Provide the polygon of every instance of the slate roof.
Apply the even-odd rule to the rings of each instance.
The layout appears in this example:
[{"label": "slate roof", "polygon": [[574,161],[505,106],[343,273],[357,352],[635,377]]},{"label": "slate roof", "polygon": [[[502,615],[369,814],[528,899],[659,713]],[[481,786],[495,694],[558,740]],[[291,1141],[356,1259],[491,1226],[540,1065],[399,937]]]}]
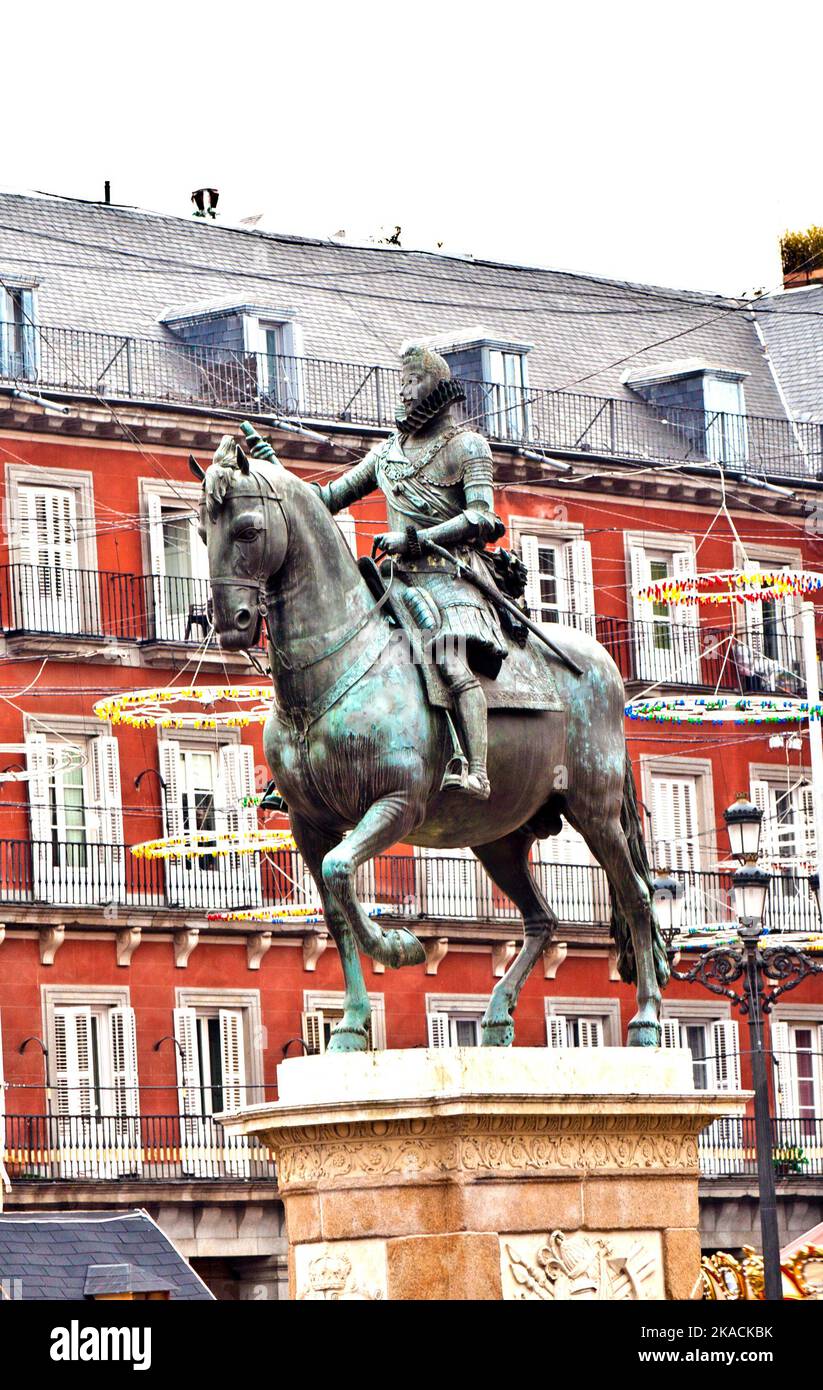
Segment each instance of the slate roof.
[{"label": "slate roof", "polygon": [[823,420],[823,284],[819,283],[767,297],[762,302],[762,312],[758,312],[758,319],[771,357],[791,410],[799,418]]},{"label": "slate roof", "polygon": [[0,1288],[13,1288],[11,1281],[18,1281],[23,1300],[80,1300],[94,1292],[117,1292],[127,1288],[146,1291],[170,1290],[170,1298],[189,1301],[214,1299],[211,1292],[144,1210],[135,1210],[119,1214],[86,1212],[0,1213]]},{"label": "slate roof", "polygon": [[384,247],[365,247],[236,228],[196,220],[45,196],[0,193],[0,276],[39,281],[39,319],[43,325],[169,339],[164,317],[241,301],[297,316],[303,329],[305,356],[393,366],[399,341],[406,336],[455,335],[480,323],[492,337],[535,344],[529,358],[530,384],[637,400],[621,380],[629,359],[633,367],[650,367],[682,357],[698,357],[744,372],[748,413],[780,417],[786,414],[748,309],[722,296],[632,284],[584,275]]}]

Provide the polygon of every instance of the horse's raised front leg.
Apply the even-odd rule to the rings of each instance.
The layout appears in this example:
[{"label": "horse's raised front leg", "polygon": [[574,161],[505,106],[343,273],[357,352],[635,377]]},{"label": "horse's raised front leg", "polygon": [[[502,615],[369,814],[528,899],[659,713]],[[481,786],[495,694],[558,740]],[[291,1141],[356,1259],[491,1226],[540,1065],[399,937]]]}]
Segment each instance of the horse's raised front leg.
[{"label": "horse's raised front leg", "polygon": [[514,1036],[513,1012],[521,989],[558,925],[557,918],[535,882],[529,864],[529,853],[535,838],[532,832],[520,829],[495,841],[472,849],[494,882],[515,904],[524,918],[524,941],[521,950],[493,991],[483,1021],[482,1046],[511,1046]]},{"label": "horse's raised front leg", "polygon": [[334,837],[320,832],[308,822],[292,812],[291,823],[295,841],[318,888],[326,924],[338,949],[344,976],[344,1010],[342,1019],[333,1031],[328,1050],[332,1052],[362,1051],[367,1049],[370,1006],[357,947],[352,931],[344,915],[331,896],[323,880],[322,865],[324,856],[334,844]]},{"label": "horse's raised front leg", "polygon": [[392,968],[423,963],[426,958],[423,946],[411,931],[403,928],[383,930],[369,919],[361,907],[354,890],[354,875],[359,867],[400,840],[421,821],[422,815],[408,792],[387,796],[374,803],[349,835],[326,854],[323,860],[322,873],[324,884],[341,910],[363,951],[377,961]]}]

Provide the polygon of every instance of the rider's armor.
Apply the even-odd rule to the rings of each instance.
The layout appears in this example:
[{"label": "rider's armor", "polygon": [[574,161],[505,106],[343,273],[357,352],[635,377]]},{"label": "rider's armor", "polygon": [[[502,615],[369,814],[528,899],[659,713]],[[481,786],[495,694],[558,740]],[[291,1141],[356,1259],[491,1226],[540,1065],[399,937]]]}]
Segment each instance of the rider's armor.
[{"label": "rider's armor", "polygon": [[[346,474],[320,489],[325,504],[335,513],[379,487],[385,496],[390,530],[410,535],[410,549],[394,561],[397,593],[418,626],[428,635],[434,661],[452,693],[469,748],[469,785],[475,795],[489,795],[485,766],[486,740],[486,703],[474,671],[495,677],[508,652],[496,610],[471,582],[456,575],[454,564],[413,544],[415,534],[435,530],[435,542],[487,581],[494,576],[480,555],[486,543],[500,538],[505,528],[493,508],[493,462],[486,438],[449,419],[427,431],[426,443],[416,437],[417,452],[410,459],[403,448],[406,433],[401,427]],[[447,775],[443,785],[466,785],[466,779]]]}]

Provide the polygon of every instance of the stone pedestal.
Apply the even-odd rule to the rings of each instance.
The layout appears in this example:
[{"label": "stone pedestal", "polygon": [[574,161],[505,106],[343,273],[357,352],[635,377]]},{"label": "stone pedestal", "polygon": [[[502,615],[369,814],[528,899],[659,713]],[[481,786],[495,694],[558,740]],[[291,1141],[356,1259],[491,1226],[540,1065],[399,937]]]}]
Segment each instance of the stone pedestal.
[{"label": "stone pedestal", "polygon": [[513,1048],[386,1051],[289,1059],[278,1068],[280,1101],[222,1117],[227,1129],[260,1136],[275,1154],[289,1242],[290,1297],[301,1299],[450,1299],[688,1298],[699,1276],[697,1135],[716,1117],[743,1114],[746,1095],[695,1092],[688,1051],[615,1048],[568,1050]]}]

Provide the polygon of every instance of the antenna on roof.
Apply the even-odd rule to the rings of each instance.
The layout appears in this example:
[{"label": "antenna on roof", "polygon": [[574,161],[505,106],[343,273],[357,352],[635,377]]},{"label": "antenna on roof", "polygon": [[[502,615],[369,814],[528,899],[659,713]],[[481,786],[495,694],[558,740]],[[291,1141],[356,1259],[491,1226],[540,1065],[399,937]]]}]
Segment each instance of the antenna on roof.
[{"label": "antenna on roof", "polygon": [[204,220],[208,218],[215,219],[219,193],[216,188],[203,188],[192,191],[191,199],[195,206],[193,217]]}]

